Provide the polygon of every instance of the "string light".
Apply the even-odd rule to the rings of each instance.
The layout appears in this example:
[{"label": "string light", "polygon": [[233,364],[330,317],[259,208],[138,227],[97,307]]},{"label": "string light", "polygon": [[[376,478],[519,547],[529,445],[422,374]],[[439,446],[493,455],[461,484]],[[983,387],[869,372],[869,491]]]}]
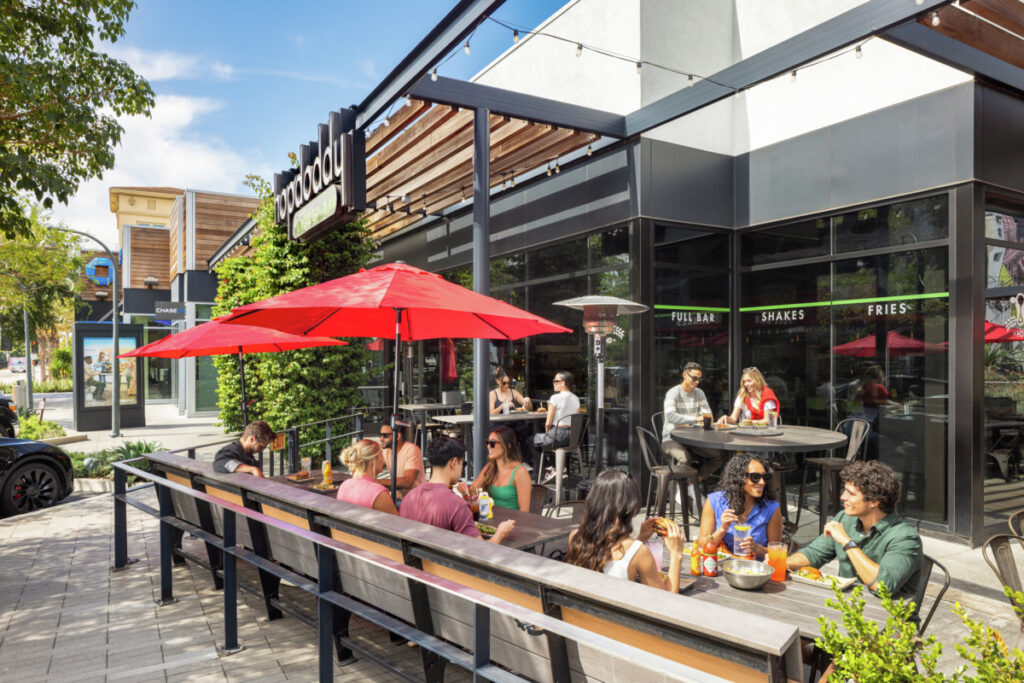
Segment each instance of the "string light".
[{"label": "string light", "polygon": [[510,187],[513,188],[515,187],[515,181],[514,174],[510,179]]},{"label": "string light", "polygon": [[638,75],[641,74],[642,68],[642,62],[638,61],[636,63],[636,72]]},{"label": "string light", "polygon": [[550,165],[550,162],[548,162],[547,171],[546,173],[548,177],[552,176],[553,171]]},{"label": "string light", "polygon": [[432,68],[431,76],[431,80],[433,81],[437,81],[438,77],[436,66],[433,70]]},{"label": "string light", "polygon": [[587,155],[588,157],[592,156],[592,146],[588,144],[587,151]]},{"label": "string light", "polygon": [[938,11],[933,11],[931,18],[931,26],[936,27],[940,25],[941,21]]},{"label": "string light", "polygon": [[468,39],[467,40],[464,45],[464,51],[466,55],[470,55],[471,52],[470,47],[470,43]]},{"label": "string light", "polygon": [[857,45],[855,49],[855,55],[857,59],[861,59],[863,55],[862,53],[862,49],[860,45]]},{"label": "string light", "polygon": [[797,70],[792,70],[790,76],[791,74],[791,82],[796,82],[797,78]]},{"label": "string light", "polygon": [[518,30],[513,30],[513,43],[516,44],[519,42],[519,38],[520,38]]},{"label": "string light", "polygon": [[405,98],[407,106],[411,106],[413,104],[413,100],[411,96],[407,94]]},{"label": "string light", "polygon": [[583,47],[582,43],[577,43],[576,48],[576,52],[575,50],[576,57],[580,57],[581,56],[583,51]]},{"label": "string light", "polygon": [[692,86],[692,84],[694,80],[694,75],[692,74],[688,74],[688,81]]},{"label": "string light", "polygon": [[560,167],[556,159],[556,161],[554,169],[554,171],[556,174],[560,173]]}]

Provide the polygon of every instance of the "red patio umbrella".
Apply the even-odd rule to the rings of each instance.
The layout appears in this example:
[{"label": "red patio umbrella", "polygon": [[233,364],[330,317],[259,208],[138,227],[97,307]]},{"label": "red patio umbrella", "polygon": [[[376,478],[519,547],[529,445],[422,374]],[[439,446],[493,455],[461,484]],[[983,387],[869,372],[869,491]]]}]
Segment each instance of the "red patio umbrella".
[{"label": "red patio umbrella", "polygon": [[247,407],[245,393],[244,353],[275,352],[313,347],[348,345],[347,342],[323,337],[308,337],[290,334],[270,328],[245,325],[225,325],[226,315],[158,340],[118,356],[122,358],[141,356],[177,359],[181,358],[214,355],[238,354],[240,369],[243,423],[248,423]]},{"label": "red patio umbrella", "polygon": [[[228,323],[273,327],[294,334],[345,337],[381,337],[395,340],[395,356],[392,425],[398,408],[398,374],[400,366],[400,344],[403,339],[409,341],[451,337],[512,340],[543,333],[565,333],[571,330],[504,302],[469,290],[432,273],[401,263],[392,263],[232,309],[234,313]],[[392,444],[392,473],[397,469],[397,448]],[[393,475],[391,494],[395,496],[395,479]]]},{"label": "red patio umbrella", "polygon": [[984,332],[984,339],[985,343],[1003,343],[1024,341],[1024,330],[1016,328],[1008,328],[1003,325],[985,321]]},{"label": "red patio umbrella", "polygon": [[[944,347],[940,344],[932,344],[906,336],[894,331],[889,331],[886,336],[886,345],[889,355],[898,356],[920,353],[927,353],[945,351]],[[874,357],[879,355],[876,335],[870,335],[842,344],[835,346],[833,350],[838,354],[856,357]]]}]

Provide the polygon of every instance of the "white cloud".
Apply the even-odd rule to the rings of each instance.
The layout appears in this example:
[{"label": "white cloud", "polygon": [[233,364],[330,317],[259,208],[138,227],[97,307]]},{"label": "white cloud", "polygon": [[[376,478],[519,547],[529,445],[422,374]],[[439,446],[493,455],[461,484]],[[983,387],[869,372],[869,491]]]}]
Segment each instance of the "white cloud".
[{"label": "white cloud", "polygon": [[204,115],[221,109],[223,104],[215,99],[158,94],[151,118],[135,117],[121,120],[125,130],[117,152],[115,168],[98,178],[82,184],[68,206],[58,205],[54,212],[56,219],[65,221],[70,227],[90,232],[115,249],[117,242],[117,227],[109,205],[109,188],[113,186],[165,186],[235,193],[252,194],[241,182],[247,173],[257,173],[270,178],[274,169],[258,158],[247,158],[215,137],[201,136],[194,131],[193,124]]},{"label": "white cloud", "polygon": [[153,51],[131,46],[111,44],[104,47],[106,52],[113,57],[125,61],[138,73],[151,82],[178,79],[214,78],[218,80],[229,80],[236,72],[232,66],[218,62],[205,60],[199,56],[183,54],[170,51]]},{"label": "white cloud", "polygon": [[359,67],[361,72],[365,78],[373,80],[377,79],[377,74],[374,62],[368,59],[363,59],[359,61]]}]

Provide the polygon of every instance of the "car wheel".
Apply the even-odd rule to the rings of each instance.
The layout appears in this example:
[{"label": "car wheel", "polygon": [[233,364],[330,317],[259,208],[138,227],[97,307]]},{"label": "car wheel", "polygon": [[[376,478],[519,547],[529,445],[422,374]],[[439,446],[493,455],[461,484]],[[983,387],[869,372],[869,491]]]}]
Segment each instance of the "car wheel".
[{"label": "car wheel", "polygon": [[61,487],[56,472],[49,466],[39,463],[29,463],[16,468],[7,479],[0,494],[0,508],[6,514],[16,514],[51,507],[60,499]]}]

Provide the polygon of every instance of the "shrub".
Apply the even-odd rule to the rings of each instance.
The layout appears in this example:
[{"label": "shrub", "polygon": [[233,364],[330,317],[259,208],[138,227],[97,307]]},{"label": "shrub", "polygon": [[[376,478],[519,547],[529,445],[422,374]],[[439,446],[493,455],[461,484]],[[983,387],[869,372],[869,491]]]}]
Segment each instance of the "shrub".
[{"label": "shrub", "polygon": [[31,413],[23,416],[19,410],[19,423],[18,434],[19,438],[35,440],[64,436],[65,432],[64,428],[55,422],[47,421],[40,422],[37,415]]},{"label": "shrub", "polygon": [[50,373],[54,379],[65,379],[70,380],[72,377],[72,352],[70,348],[65,347],[61,347],[53,351],[50,360],[49,369]]},{"label": "shrub", "polygon": [[[164,449],[159,442],[149,442],[141,440],[139,441],[126,442],[113,449],[106,449],[92,453],[70,452],[75,477],[113,478],[113,463],[137,458],[145,454]],[[132,463],[136,468],[148,471],[148,462]]]},{"label": "shrub", "polygon": [[73,389],[73,382],[71,378],[54,379],[43,381],[38,381],[33,383],[33,393],[71,392]]}]

